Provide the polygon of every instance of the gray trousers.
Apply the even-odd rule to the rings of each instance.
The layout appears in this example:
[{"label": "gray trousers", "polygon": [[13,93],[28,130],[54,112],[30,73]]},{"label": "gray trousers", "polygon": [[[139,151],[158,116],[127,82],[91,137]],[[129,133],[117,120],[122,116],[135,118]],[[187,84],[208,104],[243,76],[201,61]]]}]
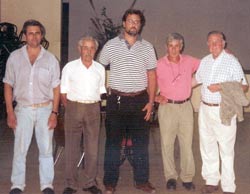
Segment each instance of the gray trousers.
[{"label": "gray trousers", "polygon": [[68,100],[67,105],[65,112],[65,175],[66,187],[70,187],[74,189],[78,189],[78,173],[77,164],[79,161],[81,153],[81,139],[83,133],[84,141],[83,141],[85,156],[85,171],[86,181],[83,185],[79,185],[87,188],[93,186],[97,183],[95,180],[97,175],[98,155],[99,132],[100,130],[100,107],[99,103],[87,104],[80,103],[69,101]]}]

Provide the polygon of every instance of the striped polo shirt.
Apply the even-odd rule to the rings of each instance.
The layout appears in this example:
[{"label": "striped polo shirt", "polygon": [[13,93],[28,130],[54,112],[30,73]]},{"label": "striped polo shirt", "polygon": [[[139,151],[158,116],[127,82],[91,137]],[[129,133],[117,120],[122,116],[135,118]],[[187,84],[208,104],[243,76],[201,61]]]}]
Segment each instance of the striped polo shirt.
[{"label": "striped polo shirt", "polygon": [[156,68],[156,64],[157,62],[155,52],[153,46],[148,42],[140,37],[137,40],[131,47],[125,39],[124,39],[122,34],[113,39],[109,40],[104,46],[100,54],[99,61],[104,65],[110,65],[109,86],[113,89],[123,92],[136,92],[141,91],[147,88],[148,84],[147,75],[147,71],[151,70]]}]

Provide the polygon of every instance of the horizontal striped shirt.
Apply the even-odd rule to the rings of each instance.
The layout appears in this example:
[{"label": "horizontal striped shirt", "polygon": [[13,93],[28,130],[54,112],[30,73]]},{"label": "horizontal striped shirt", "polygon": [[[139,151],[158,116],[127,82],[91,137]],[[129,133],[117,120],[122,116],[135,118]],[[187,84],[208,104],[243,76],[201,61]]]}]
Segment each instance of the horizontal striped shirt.
[{"label": "horizontal striped shirt", "polygon": [[148,83],[147,76],[147,71],[151,70],[156,68],[156,58],[154,49],[152,45],[148,42],[141,38],[139,38],[131,47],[127,42],[122,35],[120,35],[109,41],[105,44],[101,52],[99,60],[103,65],[110,65],[109,86],[113,89],[123,92],[134,92],[141,91],[147,88]]},{"label": "horizontal striped shirt", "polygon": [[219,104],[221,101],[221,96],[219,92],[211,92],[208,88],[209,85],[214,84],[230,81],[235,81],[242,82],[243,86],[247,84],[242,68],[238,60],[232,55],[227,53],[223,50],[221,54],[218,57],[214,59],[211,53],[210,55],[209,55],[203,58],[201,61],[200,67],[198,69],[196,75],[196,79],[198,83],[202,83],[201,92],[203,102],[204,101],[208,103],[214,103]]}]

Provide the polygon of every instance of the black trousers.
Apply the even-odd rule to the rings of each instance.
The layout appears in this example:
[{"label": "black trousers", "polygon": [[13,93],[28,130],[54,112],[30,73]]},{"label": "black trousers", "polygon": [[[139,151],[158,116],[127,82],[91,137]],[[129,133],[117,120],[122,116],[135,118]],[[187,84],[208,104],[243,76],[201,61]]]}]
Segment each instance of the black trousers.
[{"label": "black trousers", "polygon": [[130,137],[132,140],[133,166],[132,164],[133,170],[134,180],[136,184],[142,184],[148,182],[149,176],[149,159],[148,155],[149,133],[149,122],[145,121],[144,117],[146,113],[142,111],[143,107],[147,104],[148,100],[148,96],[147,92],[138,95],[133,97],[125,96],[119,96],[112,94],[108,97],[107,101],[106,130],[106,142],[105,147],[104,170],[104,185],[109,185],[115,187],[118,181],[119,175],[120,158],[121,144],[125,132],[128,132]]}]

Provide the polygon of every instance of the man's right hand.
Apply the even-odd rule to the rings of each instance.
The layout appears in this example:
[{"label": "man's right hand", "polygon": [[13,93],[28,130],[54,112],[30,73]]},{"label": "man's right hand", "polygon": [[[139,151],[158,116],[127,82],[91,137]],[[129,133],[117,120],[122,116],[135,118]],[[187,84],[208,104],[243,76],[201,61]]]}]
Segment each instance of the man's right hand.
[{"label": "man's right hand", "polygon": [[17,123],[16,115],[15,115],[14,111],[7,113],[7,123],[8,127],[14,130],[16,129]]},{"label": "man's right hand", "polygon": [[158,95],[156,96],[155,97],[155,102],[162,104],[166,104],[167,103],[167,99],[163,96],[162,95]]}]

